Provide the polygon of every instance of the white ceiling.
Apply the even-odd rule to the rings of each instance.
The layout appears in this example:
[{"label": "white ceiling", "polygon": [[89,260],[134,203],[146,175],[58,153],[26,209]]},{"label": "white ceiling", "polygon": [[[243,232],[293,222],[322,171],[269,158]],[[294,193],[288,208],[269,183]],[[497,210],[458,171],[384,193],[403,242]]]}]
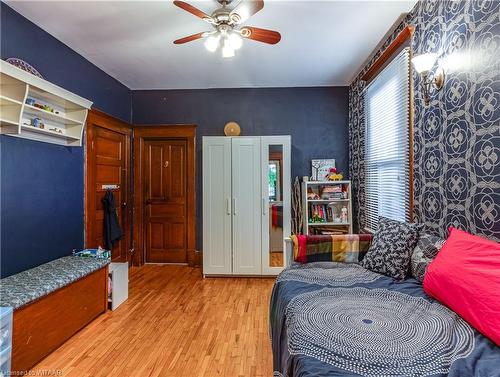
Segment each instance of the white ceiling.
[{"label": "white ceiling", "polygon": [[[247,25],[278,30],[282,35],[281,43],[273,46],[246,40],[234,58],[224,60],[219,52],[211,53],[205,49],[201,40],[181,45],[174,45],[172,40],[212,28],[209,24],[174,6],[171,0],[151,1],[40,1],[5,1],[9,6],[75,50],[96,65],[131,89],[183,89],[206,88],[328,86],[347,85],[374,48],[401,14],[410,11],[417,0],[386,1],[370,0],[291,1],[265,0],[265,8],[248,20]],[[196,1],[185,0],[209,14],[217,6],[216,0]]]}]

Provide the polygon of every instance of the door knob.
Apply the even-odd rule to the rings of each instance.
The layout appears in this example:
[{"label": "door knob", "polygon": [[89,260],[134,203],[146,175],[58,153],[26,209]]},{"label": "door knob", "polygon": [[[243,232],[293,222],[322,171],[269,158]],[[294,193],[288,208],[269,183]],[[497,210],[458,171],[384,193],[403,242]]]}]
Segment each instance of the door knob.
[{"label": "door knob", "polygon": [[165,161],[164,166],[164,168],[167,168],[169,165],[169,161]]}]

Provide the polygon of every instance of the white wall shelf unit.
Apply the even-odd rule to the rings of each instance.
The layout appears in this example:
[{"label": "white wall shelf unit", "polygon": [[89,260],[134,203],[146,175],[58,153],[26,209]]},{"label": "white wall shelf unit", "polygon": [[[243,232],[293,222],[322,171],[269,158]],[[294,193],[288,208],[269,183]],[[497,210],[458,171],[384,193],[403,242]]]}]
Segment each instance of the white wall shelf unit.
[{"label": "white wall shelf unit", "polygon": [[[352,217],[351,182],[347,180],[342,181],[306,181],[302,183],[302,190],[304,219],[303,234],[329,234],[352,233]],[[344,207],[347,211],[346,217],[342,217],[342,210]]]},{"label": "white wall shelf unit", "polygon": [[[68,146],[81,146],[86,118],[92,102],[47,81],[22,70],[4,61],[0,61],[0,134],[3,134],[50,143]],[[47,106],[42,108],[37,106]]]}]

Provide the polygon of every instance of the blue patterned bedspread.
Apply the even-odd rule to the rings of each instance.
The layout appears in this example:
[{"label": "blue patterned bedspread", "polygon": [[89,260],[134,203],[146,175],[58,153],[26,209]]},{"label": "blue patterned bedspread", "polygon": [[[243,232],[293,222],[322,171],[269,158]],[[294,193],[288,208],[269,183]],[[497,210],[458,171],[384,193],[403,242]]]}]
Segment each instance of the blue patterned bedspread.
[{"label": "blue patterned bedspread", "polygon": [[412,278],[399,283],[391,278],[371,272],[358,265],[329,262],[320,262],[294,266],[278,275],[272,294],[270,312],[270,328],[273,352],[274,375],[299,377],[354,376],[386,377],[394,376],[500,377],[500,348],[480,334],[455,313],[426,295],[420,283]]}]

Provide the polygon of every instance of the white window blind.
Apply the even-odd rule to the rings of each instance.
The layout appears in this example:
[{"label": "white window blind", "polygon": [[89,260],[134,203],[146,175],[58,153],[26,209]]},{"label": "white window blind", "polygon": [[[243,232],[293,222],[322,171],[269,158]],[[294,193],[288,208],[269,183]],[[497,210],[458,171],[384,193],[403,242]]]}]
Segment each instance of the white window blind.
[{"label": "white window blind", "polygon": [[368,86],[365,92],[365,117],[366,121],[365,164],[366,183],[365,187],[366,227],[372,230],[376,230],[379,216],[401,221],[409,221],[410,191],[409,156],[409,108],[410,104],[409,95],[409,49],[404,49],[378,74]]}]

